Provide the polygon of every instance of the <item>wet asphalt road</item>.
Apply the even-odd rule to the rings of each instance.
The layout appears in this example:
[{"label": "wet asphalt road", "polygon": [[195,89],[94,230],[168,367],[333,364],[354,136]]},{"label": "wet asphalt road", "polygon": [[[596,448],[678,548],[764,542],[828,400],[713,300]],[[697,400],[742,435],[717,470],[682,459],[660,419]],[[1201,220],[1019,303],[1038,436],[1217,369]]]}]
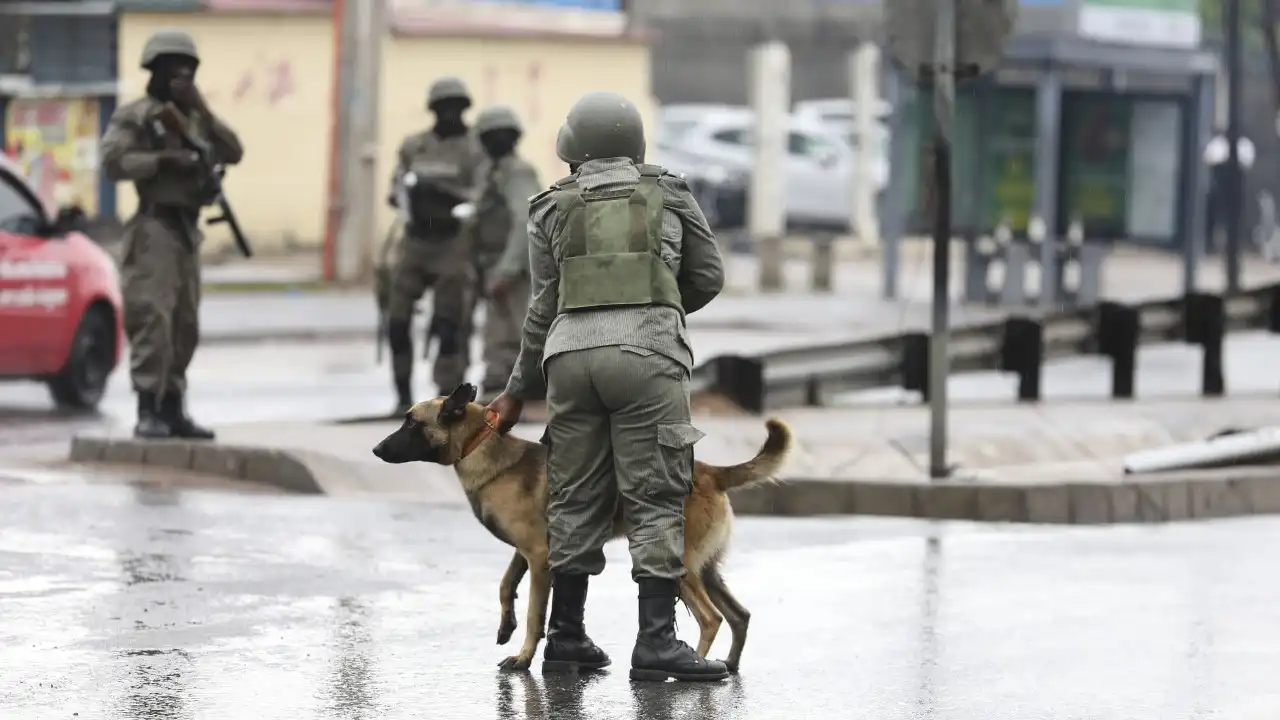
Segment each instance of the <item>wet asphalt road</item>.
[{"label": "wet asphalt road", "polygon": [[[983,528],[904,521],[740,520],[726,576],[736,595],[754,614],[740,677],[715,686],[632,686],[625,672],[634,631],[634,602],[624,544],[609,545],[610,569],[592,587],[587,626],[615,660],[614,672],[586,681],[499,674],[495,666],[507,649],[495,646],[498,580],[508,554],[466,515],[449,510],[374,502],[103,485],[14,485],[0,486],[0,718],[10,719],[101,718],[386,718],[728,719],[833,718],[996,720],[1271,719],[1280,705],[1280,608],[1274,549],[1280,541],[1280,521],[1263,519],[1104,529]],[[681,633],[692,640],[697,625],[681,611]],[[715,651],[727,649],[728,628],[723,629]]]}]

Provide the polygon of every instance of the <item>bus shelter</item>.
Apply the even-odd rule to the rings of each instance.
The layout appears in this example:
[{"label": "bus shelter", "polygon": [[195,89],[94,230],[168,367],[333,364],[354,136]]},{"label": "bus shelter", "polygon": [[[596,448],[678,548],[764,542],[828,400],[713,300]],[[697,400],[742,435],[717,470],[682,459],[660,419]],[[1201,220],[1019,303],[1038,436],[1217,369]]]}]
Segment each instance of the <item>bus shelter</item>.
[{"label": "bus shelter", "polygon": [[[1046,235],[1038,250],[1044,278],[1055,274],[1055,247],[1074,223],[1090,242],[1143,244],[1184,254],[1184,284],[1190,289],[1203,243],[1207,170],[1199,157],[1211,134],[1217,55],[1203,50],[1117,46],[1080,38],[1023,36],[1012,38],[1000,69],[957,88],[953,141],[952,211],[956,236],[971,238],[992,234],[998,226],[1010,230],[1015,242],[1027,240],[1029,228],[1042,227]],[[891,180],[881,198],[882,237],[885,244],[883,295],[897,297],[900,240],[906,235],[928,234],[931,222],[927,203],[932,109],[917,88],[886,62],[886,93],[893,103]],[[1046,282],[1040,303],[1053,304],[1052,290]]]}]

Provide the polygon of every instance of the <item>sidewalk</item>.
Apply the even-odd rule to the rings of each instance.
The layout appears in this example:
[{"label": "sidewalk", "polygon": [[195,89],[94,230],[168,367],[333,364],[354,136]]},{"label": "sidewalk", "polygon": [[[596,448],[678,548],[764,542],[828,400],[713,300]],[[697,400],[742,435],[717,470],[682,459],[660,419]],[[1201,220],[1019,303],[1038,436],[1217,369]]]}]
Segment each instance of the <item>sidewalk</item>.
[{"label": "sidewalk", "polygon": [[[918,246],[904,254],[899,282],[900,300],[887,302],[880,297],[880,268],[878,258],[844,260],[833,271],[834,292],[817,294],[807,290],[810,268],[807,260],[791,259],[785,264],[786,291],[767,294],[755,292],[760,265],[752,256],[732,255],[726,265],[727,285],[725,293],[708,307],[688,318],[690,328],[837,332],[848,338],[928,328],[931,284],[928,254]],[[252,261],[213,266],[205,270],[205,284],[223,290],[206,293],[201,310],[202,338],[205,343],[281,340],[374,339],[378,313],[370,288],[338,290],[317,288],[318,268],[313,257],[288,260]],[[1180,266],[1176,257],[1123,249],[1108,264],[1103,293],[1109,299],[1131,302],[1160,297],[1174,297],[1181,293]],[[956,261],[952,276],[953,324],[960,325],[997,318],[1007,313],[991,308],[959,305],[964,263]],[[1280,281],[1280,267],[1252,260],[1244,265],[1246,287]],[[1221,263],[1207,259],[1202,266],[1200,289],[1211,292],[1222,289]],[[430,295],[422,300],[420,322],[430,311]],[[296,289],[263,289],[275,283],[295,284]],[[229,287],[250,288],[231,292]]]},{"label": "sidewalk", "polygon": [[[782,483],[734,492],[734,505],[739,513],[781,515],[867,514],[977,520],[1064,523],[1146,522],[1260,513],[1280,513],[1280,468],[1238,468],[1133,477],[1122,475],[1122,456],[1135,451],[1206,438],[1226,428],[1280,424],[1280,404],[1269,398],[1245,399],[1062,404],[1051,406],[958,407],[951,413],[949,460],[959,468],[954,478],[938,483],[927,480],[927,409],[919,407],[782,411],[775,414],[790,424],[798,442]],[[378,462],[370,452],[373,445],[399,425],[394,420],[359,424],[267,423],[220,427],[218,445],[141,444],[127,438],[88,437],[75,440],[70,458],[77,462],[118,462],[165,466],[273,484],[295,491],[341,496],[374,494],[461,507],[466,504],[450,469],[424,464],[392,466]],[[717,464],[738,463],[753,456],[765,436],[762,417],[701,415],[694,422],[708,436],[697,445],[698,459]],[[516,434],[536,441],[543,426],[530,423],[517,427]]]}]

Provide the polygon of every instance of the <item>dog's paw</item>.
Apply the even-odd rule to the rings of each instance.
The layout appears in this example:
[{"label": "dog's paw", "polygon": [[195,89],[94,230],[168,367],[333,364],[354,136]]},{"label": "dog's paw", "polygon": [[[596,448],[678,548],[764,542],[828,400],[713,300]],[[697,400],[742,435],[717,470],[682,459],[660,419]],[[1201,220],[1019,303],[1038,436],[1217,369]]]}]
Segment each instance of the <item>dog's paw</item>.
[{"label": "dog's paw", "polygon": [[520,656],[510,656],[501,661],[498,666],[503,672],[513,672],[526,671],[531,667],[532,657],[524,658]]},{"label": "dog's paw", "polygon": [[512,610],[503,614],[497,636],[497,644],[502,645],[506,644],[511,638],[518,625],[516,617]]}]

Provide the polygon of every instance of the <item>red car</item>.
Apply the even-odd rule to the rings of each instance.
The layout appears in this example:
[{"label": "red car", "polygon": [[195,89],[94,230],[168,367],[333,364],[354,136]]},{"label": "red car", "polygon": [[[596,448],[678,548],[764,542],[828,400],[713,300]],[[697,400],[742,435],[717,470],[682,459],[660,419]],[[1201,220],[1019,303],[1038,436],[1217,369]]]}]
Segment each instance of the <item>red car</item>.
[{"label": "red car", "polygon": [[82,232],[85,216],[76,208],[56,211],[42,203],[15,164],[0,153],[0,379],[44,381],[59,408],[94,409],[102,399],[110,376],[119,363],[125,347],[119,274],[114,259]]}]

